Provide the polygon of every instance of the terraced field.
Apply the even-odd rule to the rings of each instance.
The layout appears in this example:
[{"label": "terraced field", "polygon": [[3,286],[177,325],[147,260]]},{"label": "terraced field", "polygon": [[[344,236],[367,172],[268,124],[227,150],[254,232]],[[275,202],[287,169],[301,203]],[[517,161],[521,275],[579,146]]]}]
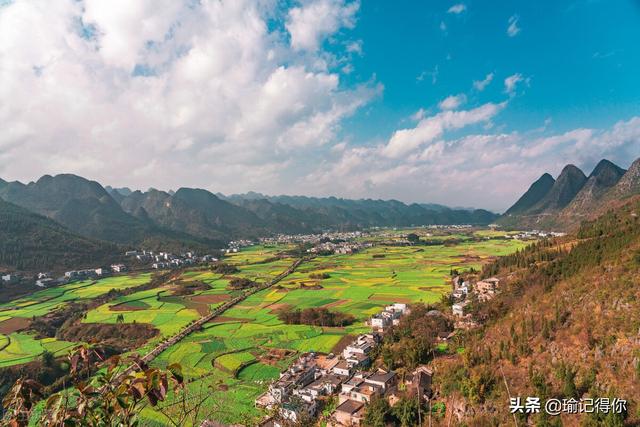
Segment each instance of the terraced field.
[{"label": "terraced field", "polygon": [[[209,390],[210,396],[206,407],[215,408],[214,418],[226,423],[251,423],[262,414],[252,406],[254,399],[266,389],[269,380],[277,377],[280,370],[291,362],[300,351],[330,352],[344,337],[367,331],[365,320],[390,302],[437,302],[450,288],[448,280],[451,268],[466,269],[472,267],[479,269],[490,257],[510,253],[524,246],[521,241],[490,239],[463,243],[453,246],[443,245],[412,247],[377,246],[356,254],[317,257],[305,263],[278,285],[250,296],[240,304],[226,311],[223,316],[162,354],[154,363],[161,367],[176,362],[181,363],[187,375],[197,379],[190,384],[194,391],[204,389]],[[302,309],[310,307],[325,307],[351,314],[358,319],[354,324],[343,328],[326,328],[304,325],[286,325],[277,318],[277,310],[288,307]],[[242,264],[244,253],[240,252],[232,257],[241,269],[240,276],[264,278],[276,275],[286,267],[287,262],[274,261],[246,266]],[[256,246],[246,259],[263,262],[269,259],[268,249]],[[163,415],[147,412],[147,421],[151,426],[155,421],[161,423]],[[325,272],[329,277],[325,279],[311,278]]]}]

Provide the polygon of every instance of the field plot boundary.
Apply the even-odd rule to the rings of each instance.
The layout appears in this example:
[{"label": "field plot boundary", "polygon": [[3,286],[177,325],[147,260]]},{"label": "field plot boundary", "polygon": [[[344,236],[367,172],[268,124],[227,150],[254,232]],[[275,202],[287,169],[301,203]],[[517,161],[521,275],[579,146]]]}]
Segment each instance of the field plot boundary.
[{"label": "field plot boundary", "polygon": [[[299,258],[286,270],[270,281],[250,289],[246,291],[242,294],[226,302],[211,312],[211,314],[202,317],[172,337],[167,339],[159,344],[141,359],[143,363],[149,363],[166,350],[201,328],[207,323],[213,320],[220,315],[257,292],[270,288],[295,271],[299,265],[303,263],[308,258]],[[138,369],[138,364],[134,363],[119,374],[113,383],[118,384],[120,379]]]}]

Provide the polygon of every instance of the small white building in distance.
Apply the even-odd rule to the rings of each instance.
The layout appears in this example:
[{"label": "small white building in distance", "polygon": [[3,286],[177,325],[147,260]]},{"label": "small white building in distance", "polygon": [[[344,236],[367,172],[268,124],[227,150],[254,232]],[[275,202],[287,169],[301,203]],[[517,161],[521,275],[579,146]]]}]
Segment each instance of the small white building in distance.
[{"label": "small white building in distance", "polygon": [[118,273],[123,272],[127,270],[126,266],[123,264],[115,264],[111,265],[112,272],[116,272]]},{"label": "small white building in distance", "polygon": [[465,301],[453,304],[452,307],[452,311],[453,315],[460,317],[464,317],[465,315],[466,308],[469,304],[469,300],[465,300]]}]

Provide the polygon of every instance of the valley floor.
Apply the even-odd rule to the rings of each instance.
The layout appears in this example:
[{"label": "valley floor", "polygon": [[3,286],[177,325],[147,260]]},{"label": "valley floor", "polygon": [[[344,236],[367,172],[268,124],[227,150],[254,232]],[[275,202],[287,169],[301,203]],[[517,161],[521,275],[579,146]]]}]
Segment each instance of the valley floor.
[{"label": "valley floor", "polygon": [[[152,364],[163,368],[172,363],[181,363],[193,396],[203,396],[200,418],[232,423],[253,424],[265,414],[254,407],[254,399],[265,391],[269,383],[301,353],[312,351],[324,353],[335,351],[348,339],[370,329],[364,324],[368,318],[390,302],[435,303],[451,289],[449,281],[451,270],[480,269],[488,260],[522,249],[527,243],[487,230],[443,232],[431,239],[431,245],[401,246],[389,245],[389,238],[373,240],[374,246],[355,254],[320,256],[308,259],[278,284],[251,295],[159,355]],[[155,287],[131,290],[152,280],[149,274],[114,277],[93,282],[81,282],[45,290],[0,307],[0,367],[25,363],[39,358],[45,350],[61,356],[77,343],[48,338],[38,338],[27,326],[31,320],[45,315],[70,303],[103,296],[111,290],[128,291],[88,310],[80,321],[88,325],[147,324],[157,328],[157,334],[134,351],[143,354],[215,308],[239,295],[242,291],[228,289],[232,279],[249,279],[259,284],[269,282],[292,265],[293,258],[284,254],[291,246],[251,246],[224,259],[239,270],[231,274],[220,274],[207,269],[188,269]],[[353,315],[357,321],[347,327],[327,327],[283,324],[276,312],[283,309],[302,309],[320,307]],[[159,409],[144,409],[143,416],[144,425],[165,425],[173,409],[171,398]]]}]

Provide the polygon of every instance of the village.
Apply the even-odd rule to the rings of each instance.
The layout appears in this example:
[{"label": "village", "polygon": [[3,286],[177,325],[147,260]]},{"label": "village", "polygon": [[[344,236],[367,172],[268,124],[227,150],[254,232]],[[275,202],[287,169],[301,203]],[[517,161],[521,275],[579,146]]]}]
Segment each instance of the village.
[{"label": "village", "polygon": [[[384,334],[390,327],[399,324],[400,318],[410,312],[409,306],[395,302],[370,318],[367,323],[371,328],[371,332],[360,335],[347,345],[340,354],[320,354],[313,352],[303,354],[269,386],[269,390],[255,400],[256,407],[278,412],[276,416],[269,417],[260,425],[266,427],[279,427],[297,423],[301,420],[316,417],[323,406],[331,396],[337,397],[337,405],[329,417],[328,427],[344,427],[361,425],[364,419],[366,407],[374,398],[385,398],[391,406],[407,391],[426,400],[431,398],[431,386],[433,371],[426,366],[420,366],[402,379],[393,371],[371,370],[371,353],[381,342]],[[468,329],[479,326],[467,310],[473,299],[482,302],[490,300],[499,292],[500,280],[494,277],[481,280],[464,280],[462,276],[456,274],[452,279],[452,315],[456,320],[455,329]]]},{"label": "village", "polygon": [[493,299],[499,291],[500,283],[500,279],[493,277],[476,281],[472,284],[472,280],[464,280],[462,276],[457,275],[452,278],[452,289],[451,298],[453,303],[451,307],[453,317],[456,318],[455,329],[471,329],[477,327],[478,325],[469,312],[469,308],[474,300],[480,302],[485,302]]},{"label": "village", "polygon": [[270,385],[268,391],[257,398],[254,405],[269,410],[277,409],[277,416],[269,417],[260,425],[267,427],[281,427],[315,417],[328,398],[332,396],[337,397],[337,406],[330,416],[329,427],[357,426],[361,424],[364,418],[366,405],[376,398],[385,398],[392,405],[399,400],[399,395],[407,390],[418,395],[420,399],[429,399],[431,394],[432,371],[425,366],[421,366],[401,381],[395,371],[371,370],[371,353],[381,342],[383,335],[390,327],[399,323],[401,317],[409,313],[408,305],[401,303],[396,303],[386,307],[383,311],[373,316],[367,323],[371,328],[371,332],[360,335],[347,345],[340,354],[319,354],[311,352],[302,355]]},{"label": "village", "polygon": [[[376,243],[391,246],[414,245],[406,236],[398,236],[394,228],[388,229],[374,227],[367,231],[327,232],[316,234],[298,234],[288,235],[282,234],[271,237],[260,238],[257,242],[249,239],[230,241],[224,249],[219,250],[219,255],[198,255],[192,251],[186,251],[178,255],[164,250],[157,251],[142,249],[125,251],[124,256],[130,260],[128,267],[120,262],[110,265],[66,271],[62,276],[56,277],[50,272],[39,272],[34,275],[28,275],[18,272],[3,272],[0,276],[0,285],[34,285],[42,288],[64,284],[79,280],[98,279],[114,274],[130,271],[134,269],[142,271],[152,269],[156,270],[173,269],[211,262],[217,262],[221,256],[237,253],[243,248],[257,244],[274,245],[302,244],[308,246],[306,252],[312,255],[353,254],[374,246],[373,242],[366,239],[374,233],[379,238],[388,238]],[[534,230],[515,234],[505,234],[504,239],[533,240],[546,237],[563,237],[565,233]],[[454,288],[454,296],[459,304],[456,308],[458,314],[464,303],[464,298],[467,294],[466,288],[461,284],[459,288]],[[471,225],[432,225],[419,227],[425,229],[470,229]],[[431,237],[428,232],[425,237]]]},{"label": "village", "polygon": [[[0,275],[0,284],[5,286],[32,285],[43,288],[61,285],[83,280],[96,280],[116,274],[126,273],[133,270],[142,272],[152,269],[160,270],[171,269],[219,261],[212,255],[198,255],[192,251],[187,251],[178,255],[165,251],[142,250],[126,251],[123,256],[130,260],[129,265],[120,262],[105,266],[100,266],[66,271],[57,277],[52,272],[39,272],[33,275],[6,272]],[[232,242],[226,252],[237,252],[241,246],[246,246],[244,242],[240,243]]]},{"label": "village", "polygon": [[295,244],[307,246],[306,252],[310,254],[316,254],[320,255],[329,254],[350,254],[355,253],[372,246],[372,243],[364,242],[363,238],[369,236],[369,232],[357,231],[351,232],[326,232],[318,234],[296,235],[289,235],[281,234],[273,237],[261,238],[260,243],[266,245],[280,245]]}]

